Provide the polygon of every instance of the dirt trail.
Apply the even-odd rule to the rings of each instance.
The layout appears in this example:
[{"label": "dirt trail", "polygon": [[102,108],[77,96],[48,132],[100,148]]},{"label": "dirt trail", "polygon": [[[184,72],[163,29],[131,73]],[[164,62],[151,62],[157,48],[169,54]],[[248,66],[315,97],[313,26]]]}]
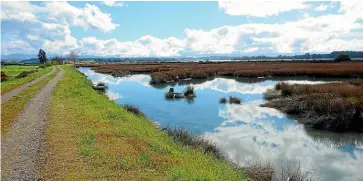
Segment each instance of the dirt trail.
[{"label": "dirt trail", "polygon": [[20,93],[21,91],[28,87],[37,83],[41,81],[50,75],[55,72],[55,68],[52,68],[54,69],[50,72],[30,82],[24,84],[2,95],[1,96],[1,104],[3,104],[9,100],[13,97]]},{"label": "dirt trail", "polygon": [[39,168],[38,164],[40,157],[40,147],[42,139],[43,127],[45,123],[47,110],[49,103],[51,94],[58,81],[63,77],[64,71],[61,67],[60,72],[51,80],[29,101],[23,110],[16,119],[10,132],[5,138],[1,137],[1,180],[37,180]]}]

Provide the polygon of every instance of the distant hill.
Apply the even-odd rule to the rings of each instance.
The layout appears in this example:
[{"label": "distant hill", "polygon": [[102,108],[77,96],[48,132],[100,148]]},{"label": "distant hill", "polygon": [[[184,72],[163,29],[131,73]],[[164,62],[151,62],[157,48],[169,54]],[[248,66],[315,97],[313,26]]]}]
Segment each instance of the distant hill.
[{"label": "distant hill", "polygon": [[[297,60],[301,59],[304,60],[321,60],[328,59],[332,60],[338,55],[342,53],[348,54],[352,58],[363,58],[363,51],[334,51],[330,53],[318,53],[320,54],[314,53],[312,54],[308,53],[300,55],[289,55],[285,54],[265,56],[266,55],[252,56],[245,56],[241,55],[231,54],[215,55],[217,54],[209,55],[198,56],[180,57],[126,57],[104,56],[91,56],[87,55],[79,56],[79,59],[84,60],[89,60],[91,59],[102,62],[132,61],[177,61],[200,60],[276,60],[274,59],[282,60],[286,60],[290,59]],[[35,55],[16,54],[9,55],[1,55],[1,62],[10,62],[35,63],[39,62]],[[47,54],[47,57],[50,58],[56,56],[56,54]]]}]

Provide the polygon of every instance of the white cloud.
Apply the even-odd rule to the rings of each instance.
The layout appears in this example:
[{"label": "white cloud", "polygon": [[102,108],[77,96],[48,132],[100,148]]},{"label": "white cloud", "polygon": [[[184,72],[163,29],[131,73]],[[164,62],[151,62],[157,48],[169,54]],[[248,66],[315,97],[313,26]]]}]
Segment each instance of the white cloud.
[{"label": "white cloud", "polygon": [[257,47],[249,47],[251,48],[247,48],[243,50],[244,53],[248,53],[257,51],[258,50],[260,49]]},{"label": "white cloud", "polygon": [[[40,5],[34,5],[27,2],[2,2],[1,13],[3,22],[13,22],[11,26],[2,23],[2,32],[10,41],[22,40],[35,49],[44,48],[53,53],[62,53],[77,49],[81,55],[116,56],[130,57],[141,56],[176,56],[188,54],[220,54],[239,53],[246,54],[259,51],[264,55],[265,51],[282,53],[327,52],[338,50],[362,50],[362,37],[358,29],[363,29],[363,15],[360,11],[363,7],[363,2],[340,2],[340,8],[338,13],[312,17],[306,16],[299,20],[276,24],[258,23],[248,23],[235,26],[224,26],[207,30],[187,28],[184,31],[184,37],[180,38],[171,37],[167,38],[162,38],[146,35],[134,40],[126,41],[120,41],[114,38],[104,40],[94,37],[87,37],[78,40],[72,36],[71,27],[78,26],[85,29],[94,28],[105,32],[109,32],[116,29],[119,25],[113,22],[111,15],[103,12],[95,5],[86,4],[83,8],[77,7],[65,2],[46,2]],[[241,14],[261,16],[269,16],[294,9],[305,9],[307,5],[302,2],[287,3],[267,2],[271,7],[264,11],[264,7],[258,8],[253,12],[248,11],[259,3],[243,4],[244,8],[240,8]],[[224,9],[237,13],[237,7],[242,5],[237,2],[218,2],[221,8],[232,6],[232,9]],[[330,7],[338,3],[328,3]]]},{"label": "white cloud", "polygon": [[111,15],[103,12],[95,5],[86,4],[84,8],[78,8],[73,6],[66,2],[59,2],[54,1],[50,2],[45,2],[43,6],[32,5],[28,2],[2,2],[1,12],[2,20],[8,20],[27,21],[37,23],[50,23],[63,24],[75,26],[80,26],[86,29],[90,27],[100,30],[104,32],[108,32],[116,29],[119,25],[112,22]]},{"label": "white cloud", "polygon": [[102,2],[104,3],[103,4],[107,5],[108,6],[112,6],[110,7],[115,6],[121,7],[126,6],[124,3],[125,2],[118,2],[114,0],[106,0]]},{"label": "white cloud", "polygon": [[38,51],[34,48],[27,42],[22,40],[16,40],[14,41],[10,41],[2,43],[1,48],[1,49],[2,54],[15,54],[20,52],[26,54],[30,54]]},{"label": "white cloud", "polygon": [[326,4],[323,3],[314,9],[317,11],[324,11],[328,9],[330,7],[328,6],[330,5]]},{"label": "white cloud", "polygon": [[33,41],[38,40],[39,40],[39,37],[35,35],[28,34],[27,36],[26,34],[26,38]]},{"label": "white cloud", "polygon": [[290,2],[284,1],[286,2],[266,1],[227,1],[223,0],[218,2],[219,7],[224,10],[225,13],[231,15],[243,15],[250,16],[263,17],[277,15],[280,13],[289,11],[294,10],[305,9],[309,7],[308,5],[304,4],[304,2],[303,1],[295,2]]},{"label": "white cloud", "polygon": [[94,37],[88,37],[81,40],[80,44],[83,49],[82,53],[87,54],[92,54],[97,51],[101,55],[114,55],[134,57],[137,56],[176,56],[180,55],[179,53],[183,50],[185,45],[183,41],[173,37],[170,37],[166,39],[161,39],[148,35],[146,35],[134,41],[121,42],[115,39],[103,40],[99,40]]}]

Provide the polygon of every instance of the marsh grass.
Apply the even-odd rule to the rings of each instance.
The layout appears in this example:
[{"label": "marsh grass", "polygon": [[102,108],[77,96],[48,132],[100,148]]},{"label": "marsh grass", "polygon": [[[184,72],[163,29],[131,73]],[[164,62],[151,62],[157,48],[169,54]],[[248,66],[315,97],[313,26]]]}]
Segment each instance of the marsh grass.
[{"label": "marsh grass", "polygon": [[124,64],[120,65],[116,64],[106,64],[92,65],[92,69],[100,73],[106,73],[111,74],[116,71],[128,71],[132,73],[138,73],[143,72],[150,73],[151,77],[151,84],[158,84],[170,81],[175,81],[186,78],[199,79],[205,79],[216,76],[247,77],[252,78],[274,76],[300,76],[323,77],[363,77],[363,62],[328,63],[278,62],[229,62],[217,63],[207,62],[198,63],[194,62],[182,63],[167,63],[150,63],[128,64]]},{"label": "marsh grass", "polygon": [[[363,131],[363,84],[359,81],[347,81],[347,82],[319,84],[313,85],[288,84],[284,83],[278,83],[273,90],[269,90],[264,94],[266,99],[271,101],[263,105],[264,106],[276,108],[288,114],[297,115],[300,121],[309,126],[319,129],[326,129],[340,132],[352,130],[359,131]],[[271,94],[275,91],[280,91],[280,94]]]}]

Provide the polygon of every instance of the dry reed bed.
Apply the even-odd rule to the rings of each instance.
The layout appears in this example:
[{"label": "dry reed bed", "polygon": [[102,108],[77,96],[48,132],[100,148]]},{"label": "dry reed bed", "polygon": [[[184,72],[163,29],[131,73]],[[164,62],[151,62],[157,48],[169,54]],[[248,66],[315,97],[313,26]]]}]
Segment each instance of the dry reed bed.
[{"label": "dry reed bed", "polygon": [[269,107],[276,108],[288,114],[297,115],[298,120],[307,125],[319,129],[324,129],[341,132],[348,131],[353,131],[351,130],[362,132],[363,130],[363,81],[345,81],[347,82],[335,83],[330,83],[314,85],[304,85],[280,83],[276,85],[274,89],[268,90],[265,94],[266,99],[271,101],[263,105]]},{"label": "dry reed bed", "polygon": [[199,79],[203,79],[217,75],[222,76],[245,77],[285,76],[302,76],[325,77],[363,77],[363,62],[328,63],[318,63],[286,62],[234,62],[212,63],[206,63],[190,62],[188,63],[148,63],[126,64],[100,64],[90,65],[95,72],[110,74],[122,74],[126,72],[134,74],[141,73],[147,73],[151,75],[152,79],[151,83],[157,84],[186,78]]}]

